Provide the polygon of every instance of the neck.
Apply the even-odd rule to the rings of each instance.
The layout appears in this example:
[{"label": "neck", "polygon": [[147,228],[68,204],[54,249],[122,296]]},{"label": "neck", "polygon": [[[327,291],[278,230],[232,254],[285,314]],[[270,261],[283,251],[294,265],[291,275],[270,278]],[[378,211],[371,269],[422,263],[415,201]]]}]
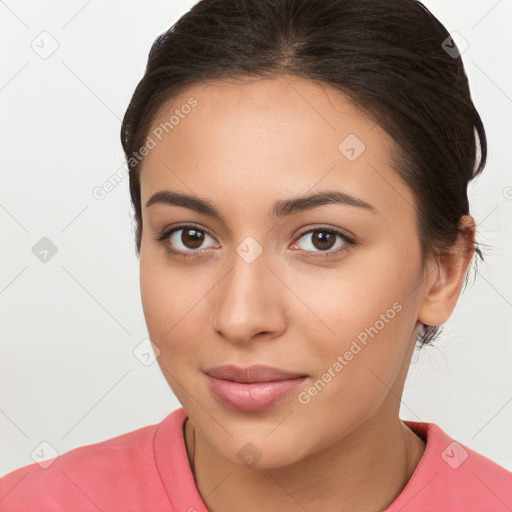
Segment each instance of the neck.
[{"label": "neck", "polygon": [[221,456],[194,427],[188,419],[185,424],[185,440],[190,464],[200,493],[210,511],[237,512],[242,508],[248,512],[277,509],[284,512],[293,512],[307,510],[318,510],[342,512],[359,512],[382,511],[394,501],[409,481],[425,450],[425,442],[413,432],[397,416],[386,419],[381,416],[375,417],[324,450],[286,467],[266,469],[238,467],[232,464]]}]

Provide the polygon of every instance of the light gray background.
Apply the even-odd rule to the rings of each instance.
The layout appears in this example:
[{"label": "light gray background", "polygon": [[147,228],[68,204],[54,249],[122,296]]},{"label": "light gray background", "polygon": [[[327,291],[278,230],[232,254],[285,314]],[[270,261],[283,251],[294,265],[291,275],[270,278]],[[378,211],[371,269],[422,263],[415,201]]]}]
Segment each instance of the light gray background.
[{"label": "light gray background", "polygon": [[[179,405],[155,362],[147,367],[132,352],[147,336],[140,298],[138,260],[135,255],[127,177],[101,201],[93,197],[93,190],[108,180],[124,163],[119,137],[120,123],[135,86],[142,75],[151,43],[195,3],[191,0],[145,1],[83,1],[52,2],[0,0],[1,73],[0,78],[1,159],[0,214],[1,237],[0,286],[1,399],[0,406],[0,475],[33,462],[32,453],[52,454],[47,442],[59,453],[159,422]],[[486,126],[489,142],[489,160],[482,177],[471,188],[472,213],[478,224],[478,240],[489,245],[474,285],[470,283],[436,347],[415,352],[402,402],[401,419],[435,422],[455,439],[512,471],[512,387],[510,378],[512,315],[512,183],[510,143],[512,132],[512,76],[509,53],[512,48],[512,0],[468,1],[425,0],[425,4],[451,32],[456,30],[470,44],[463,54],[474,100]],[[31,250],[45,236],[59,249],[45,264]]]}]

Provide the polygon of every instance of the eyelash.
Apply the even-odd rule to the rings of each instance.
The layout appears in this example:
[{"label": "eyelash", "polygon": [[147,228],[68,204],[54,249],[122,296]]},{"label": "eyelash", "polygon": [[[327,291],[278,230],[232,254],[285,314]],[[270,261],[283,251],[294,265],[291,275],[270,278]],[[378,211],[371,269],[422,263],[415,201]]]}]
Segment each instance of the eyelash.
[{"label": "eyelash", "polygon": [[[215,238],[205,229],[193,224],[183,224],[162,232],[155,237],[155,241],[162,245],[168,253],[184,258],[200,256],[201,250],[196,250],[184,251],[173,249],[168,242],[168,239],[174,232],[191,228],[206,234],[212,238]],[[329,226],[320,226],[310,229],[298,235],[297,240],[308,234],[316,232],[325,232],[337,235],[342,238],[344,243],[339,249],[327,251],[322,251],[318,253],[313,252],[313,258],[325,258],[337,255],[354,247],[358,244],[354,239],[337,229]]]}]

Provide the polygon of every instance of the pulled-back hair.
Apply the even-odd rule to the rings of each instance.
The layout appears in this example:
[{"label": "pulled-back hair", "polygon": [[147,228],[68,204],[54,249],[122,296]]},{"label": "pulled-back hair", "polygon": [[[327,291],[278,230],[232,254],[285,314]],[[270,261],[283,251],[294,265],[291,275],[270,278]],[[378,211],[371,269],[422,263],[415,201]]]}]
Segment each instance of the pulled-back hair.
[{"label": "pulled-back hair", "polygon": [[[472,100],[464,66],[456,45],[445,28],[421,2],[414,0],[202,0],[153,42],[144,75],[137,86],[124,117],[121,130],[122,145],[130,168],[129,176],[131,200],[135,211],[136,253],[140,254],[142,231],[140,176],[140,160],[132,157],[145,143],[152,122],[163,105],[193,85],[218,79],[239,79],[274,78],[286,74],[326,83],[344,93],[352,103],[384,129],[396,142],[398,153],[391,155],[395,171],[410,188],[416,200],[418,230],[423,264],[428,257],[437,256],[451,249],[460,232],[459,220],[469,212],[467,188],[470,181],[482,171],[486,163],[487,149],[485,130]],[[425,326],[419,336],[420,346],[431,343],[440,331],[440,326]],[[484,259],[477,244],[476,253]]]}]

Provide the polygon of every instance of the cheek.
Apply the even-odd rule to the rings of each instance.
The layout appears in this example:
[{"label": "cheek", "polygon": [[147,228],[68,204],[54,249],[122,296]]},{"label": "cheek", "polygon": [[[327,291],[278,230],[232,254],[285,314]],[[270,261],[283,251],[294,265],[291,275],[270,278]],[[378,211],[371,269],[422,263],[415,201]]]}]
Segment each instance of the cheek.
[{"label": "cheek", "polygon": [[140,269],[140,284],[142,304],[147,327],[150,338],[160,351],[159,362],[168,368],[183,369],[188,365],[197,366],[197,359],[202,350],[201,346],[205,338],[205,322],[208,317],[206,296],[212,285],[208,286],[208,281],[205,276],[200,276],[198,272],[170,266],[159,254],[152,258],[141,250]]},{"label": "cheek", "polygon": [[186,290],[179,286],[171,269],[165,268],[159,255],[148,250],[142,249],[140,259],[140,281],[141,297],[144,314],[150,338],[163,352],[168,339],[173,339],[175,328],[179,325],[179,321],[185,314],[184,305],[186,301]]},{"label": "cheek", "polygon": [[189,381],[188,369],[197,366],[197,355],[200,351],[196,345],[198,339],[198,333],[191,330],[194,324],[190,322],[195,310],[191,308],[197,301],[188,287],[179,282],[173,277],[177,274],[170,269],[164,270],[153,260],[149,265],[147,258],[143,258],[141,250],[141,268],[140,275],[141,297],[146,324],[150,339],[158,347],[159,353],[157,360],[159,366],[165,379],[180,403],[188,403],[190,391],[195,383]]},{"label": "cheek", "polygon": [[[329,386],[343,402],[353,399],[362,403],[386,391],[386,386],[391,386],[410,344],[417,317],[419,285],[414,256],[400,258],[388,248],[380,253],[351,260],[349,264],[316,280],[313,288],[311,279],[304,277],[299,285],[304,287],[308,306],[322,321],[311,321],[311,315],[301,320],[303,333],[308,333],[309,343],[305,350],[308,355],[307,360],[314,361],[317,378],[325,374],[325,380],[329,380],[329,368],[336,376]],[[350,389],[350,396],[345,394]]]},{"label": "cheek", "polygon": [[367,302],[365,310],[341,310],[337,316],[340,320],[336,325],[336,338],[331,337],[328,343],[325,337],[316,339],[315,346],[308,346],[309,356],[314,374],[311,385],[300,398],[299,410],[308,417],[314,418],[310,424],[308,419],[304,419],[311,431],[317,431],[315,437],[327,445],[337,439],[343,432],[347,432],[361,422],[375,414],[386,399],[394,403],[396,396],[400,396],[400,377],[406,361],[405,357],[411,342],[409,334],[414,325],[413,317],[414,311],[410,306],[403,304],[399,293],[393,295],[391,299],[399,298],[391,304],[388,300]]},{"label": "cheek", "polygon": [[374,333],[374,326],[380,332],[390,331],[390,326],[401,322],[406,314],[412,312],[406,307],[414,298],[413,289],[418,284],[413,263],[396,257],[389,250],[357,255],[340,263],[339,268],[315,269],[313,275],[309,272],[296,272],[286,278],[293,283],[293,290],[301,300],[297,310],[295,321],[302,323],[304,331],[323,339],[328,346],[337,340],[345,340],[359,337],[363,342],[368,328]]}]

